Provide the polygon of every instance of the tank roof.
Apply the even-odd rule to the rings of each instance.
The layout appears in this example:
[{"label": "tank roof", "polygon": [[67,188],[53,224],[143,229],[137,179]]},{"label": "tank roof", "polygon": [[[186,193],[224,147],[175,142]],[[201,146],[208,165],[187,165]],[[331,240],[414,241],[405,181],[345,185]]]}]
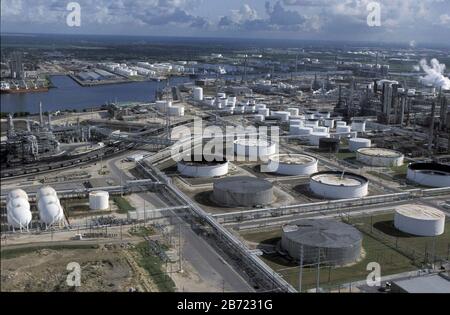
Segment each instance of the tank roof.
[{"label": "tank roof", "polygon": [[268,158],[273,161],[277,161],[284,164],[300,164],[298,165],[314,162],[317,160],[314,157],[302,154],[281,154],[277,155],[273,155]]},{"label": "tank roof", "polygon": [[423,220],[434,220],[438,219],[445,218],[445,213],[435,208],[428,206],[417,204],[409,204],[405,205],[401,205],[396,208],[396,212],[400,214],[411,218]]},{"label": "tank roof", "polygon": [[273,184],[269,181],[258,178],[246,176],[233,176],[235,177],[230,177],[218,180],[214,182],[214,188],[218,188],[220,189],[238,193],[246,193],[248,194],[255,193],[271,189],[273,188]]},{"label": "tank roof", "polygon": [[366,177],[352,173],[344,172],[344,173],[336,171],[324,171],[313,174],[310,178],[315,181],[326,185],[335,186],[359,186],[368,182],[368,180]]},{"label": "tank roof", "polygon": [[392,157],[399,157],[404,155],[401,152],[389,149],[381,148],[361,148],[357,150],[358,153],[371,156],[375,156]]},{"label": "tank roof", "polygon": [[362,240],[362,235],[357,229],[347,224],[338,221],[326,219],[308,219],[306,220],[301,220],[290,223],[287,225],[283,226],[283,229],[285,236],[292,240],[304,245],[316,247],[337,248],[352,246],[354,244]]},{"label": "tank roof", "polygon": [[410,163],[408,166],[409,169],[414,170],[422,170],[439,172],[448,173],[449,176],[450,174],[450,165],[437,163],[433,162],[417,162],[415,163]]}]

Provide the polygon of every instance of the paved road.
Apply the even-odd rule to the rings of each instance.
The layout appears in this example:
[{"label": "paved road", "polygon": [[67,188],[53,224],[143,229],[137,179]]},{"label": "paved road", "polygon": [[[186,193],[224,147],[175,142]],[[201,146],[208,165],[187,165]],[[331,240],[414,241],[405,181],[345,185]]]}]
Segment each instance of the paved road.
[{"label": "paved road", "polygon": [[[180,224],[182,237],[184,241],[182,251],[183,259],[188,261],[196,270],[203,282],[214,283],[219,287],[223,286],[226,291],[241,292],[253,292],[254,290],[228,263],[223,260],[217,251],[213,248],[200,236],[195,233],[176,213],[172,212],[173,222],[174,225]],[[154,193],[140,193],[139,196],[157,208],[170,207]]]}]

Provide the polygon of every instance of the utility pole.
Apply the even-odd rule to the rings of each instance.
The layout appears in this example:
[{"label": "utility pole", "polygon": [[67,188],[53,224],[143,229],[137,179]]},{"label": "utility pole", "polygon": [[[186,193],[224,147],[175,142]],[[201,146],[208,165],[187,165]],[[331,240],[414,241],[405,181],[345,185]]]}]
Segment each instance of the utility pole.
[{"label": "utility pole", "polygon": [[318,252],[317,267],[316,284],[316,293],[318,293],[320,285],[320,247],[318,247]]},{"label": "utility pole", "polygon": [[303,292],[302,291],[302,282],[303,264],[303,246],[302,244],[300,248],[300,252],[299,271],[299,293]]}]

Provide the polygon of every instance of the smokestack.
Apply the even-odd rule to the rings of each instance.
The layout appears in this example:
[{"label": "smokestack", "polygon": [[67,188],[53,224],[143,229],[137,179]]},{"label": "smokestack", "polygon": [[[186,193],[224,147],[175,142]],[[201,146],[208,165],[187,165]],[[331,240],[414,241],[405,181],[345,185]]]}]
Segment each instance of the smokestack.
[{"label": "smokestack", "polygon": [[31,132],[30,118],[28,116],[27,119],[26,124],[27,132]]},{"label": "smokestack", "polygon": [[39,105],[40,121],[40,127],[43,127],[44,125],[43,115],[42,108],[42,102],[40,102]]},{"label": "smokestack", "polygon": [[8,117],[8,133],[10,136],[14,134],[14,125],[13,118],[11,114],[9,114]]}]

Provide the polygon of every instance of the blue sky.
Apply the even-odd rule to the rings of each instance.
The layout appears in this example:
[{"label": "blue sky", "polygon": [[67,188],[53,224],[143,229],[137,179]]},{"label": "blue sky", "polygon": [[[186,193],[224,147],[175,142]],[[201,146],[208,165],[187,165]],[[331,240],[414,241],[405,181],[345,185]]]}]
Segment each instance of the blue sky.
[{"label": "blue sky", "polygon": [[381,4],[381,27],[371,27],[367,26],[367,4],[374,1],[368,0],[196,0],[77,0],[81,7],[81,27],[70,28],[66,23],[67,10],[66,5],[71,1],[59,0],[1,0],[1,32],[93,34],[190,36],[264,38],[308,39],[327,40],[360,40],[398,42],[409,42],[413,40],[418,42],[450,43],[450,0],[383,0],[375,1]]}]

